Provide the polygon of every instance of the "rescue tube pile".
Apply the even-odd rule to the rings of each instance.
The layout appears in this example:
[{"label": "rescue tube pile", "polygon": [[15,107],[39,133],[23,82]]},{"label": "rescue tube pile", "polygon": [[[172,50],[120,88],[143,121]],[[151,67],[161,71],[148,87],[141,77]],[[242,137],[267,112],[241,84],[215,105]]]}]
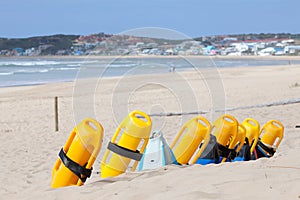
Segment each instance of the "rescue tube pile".
[{"label": "rescue tube pile", "polygon": [[[170,164],[181,165],[198,164],[203,165],[242,161],[255,160],[264,157],[269,158],[273,156],[278,148],[284,136],[284,126],[279,120],[270,120],[261,127],[258,121],[252,118],[247,118],[240,122],[234,117],[228,114],[222,115],[211,124],[207,119],[201,116],[194,117],[185,123],[176,135],[170,146],[163,136],[161,130],[152,131],[152,122],[150,116],[141,111],[133,111],[121,122],[112,138],[106,147],[106,151],[102,159],[100,169],[101,178],[114,177],[126,172],[127,170],[136,171],[155,169]],[[94,162],[98,155],[101,148],[104,131],[102,125],[94,119],[88,118],[79,123],[72,131],[66,143],[59,152],[58,157],[52,170],[51,188],[55,188],[75,185],[80,186],[91,176]]]}]

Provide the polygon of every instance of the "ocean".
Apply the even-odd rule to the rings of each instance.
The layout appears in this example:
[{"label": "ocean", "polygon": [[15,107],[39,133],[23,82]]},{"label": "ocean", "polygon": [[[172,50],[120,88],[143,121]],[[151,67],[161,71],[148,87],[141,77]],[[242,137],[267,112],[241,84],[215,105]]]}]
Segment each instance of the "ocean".
[{"label": "ocean", "polygon": [[[191,69],[193,67],[188,60],[181,58],[166,57],[152,58],[141,57],[133,58],[120,58],[112,60],[111,58],[69,58],[0,58],[0,87],[21,86],[43,84],[54,82],[60,82],[73,81],[77,78],[108,77],[127,75],[163,73],[169,73],[172,69],[173,66],[177,72]],[[300,60],[281,60],[246,58],[248,59],[236,59],[220,58],[211,60],[210,58],[199,58],[197,63],[199,63],[197,67],[216,67],[220,68],[229,67],[270,66],[294,64],[300,64]]]}]

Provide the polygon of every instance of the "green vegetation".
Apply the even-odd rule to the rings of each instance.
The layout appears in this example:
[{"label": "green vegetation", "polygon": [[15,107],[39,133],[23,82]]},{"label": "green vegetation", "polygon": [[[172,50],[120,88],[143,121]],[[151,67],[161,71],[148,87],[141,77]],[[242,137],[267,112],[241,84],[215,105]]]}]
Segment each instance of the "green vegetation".
[{"label": "green vegetation", "polygon": [[48,45],[52,46],[48,48],[43,51],[43,54],[50,54],[59,50],[65,50],[70,49],[75,39],[76,39],[80,36],[77,35],[55,35],[51,36],[42,36],[27,38],[20,38],[12,39],[4,38],[0,38],[0,50],[11,50],[15,48],[21,48],[25,49],[32,48],[32,47],[37,48],[42,45]]},{"label": "green vegetation", "polygon": [[[281,39],[285,38],[289,39],[300,40],[300,34],[281,33],[280,33],[251,33],[247,34],[235,34],[225,36],[227,37],[234,37],[238,39],[239,40],[243,40],[241,41],[248,40],[260,40],[274,38]],[[194,39],[200,41],[202,40],[202,37],[199,37],[197,38]]]}]

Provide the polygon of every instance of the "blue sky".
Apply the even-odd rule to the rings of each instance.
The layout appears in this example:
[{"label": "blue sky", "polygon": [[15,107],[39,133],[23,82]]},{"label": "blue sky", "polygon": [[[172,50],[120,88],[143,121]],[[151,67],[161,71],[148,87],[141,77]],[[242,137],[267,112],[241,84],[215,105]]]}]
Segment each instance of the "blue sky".
[{"label": "blue sky", "polygon": [[300,0],[187,0],[183,1],[167,0],[58,0],[0,0],[0,37],[24,37],[55,34],[59,33],[68,34],[78,34],[83,35],[101,32],[116,34],[133,28],[150,27],[159,27],[171,29],[181,32],[191,37],[210,35],[214,35],[236,33],[265,33],[270,32],[274,33],[283,32],[300,33],[300,11]]}]

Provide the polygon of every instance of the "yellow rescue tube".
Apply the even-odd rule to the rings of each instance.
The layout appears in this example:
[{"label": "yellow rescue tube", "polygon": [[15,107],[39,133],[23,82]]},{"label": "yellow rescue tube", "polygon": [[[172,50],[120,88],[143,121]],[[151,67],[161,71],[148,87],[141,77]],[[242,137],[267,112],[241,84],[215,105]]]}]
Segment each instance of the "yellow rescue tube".
[{"label": "yellow rescue tube", "polygon": [[284,127],[282,123],[276,120],[270,120],[263,126],[260,132],[260,139],[263,144],[270,148],[277,149],[283,138],[284,132]]},{"label": "yellow rescue tube", "polygon": [[[232,116],[228,114],[225,114],[220,117],[214,122],[214,127],[215,129],[213,133],[215,135],[217,142],[217,143],[230,150],[234,150],[232,149],[234,148],[236,143],[235,143],[237,135],[238,135],[238,126],[239,124],[235,117]],[[227,158],[224,157],[221,162],[225,162]]]},{"label": "yellow rescue tube", "polygon": [[79,186],[83,185],[86,179],[90,176],[93,164],[100,150],[102,144],[103,132],[103,128],[100,123],[93,119],[88,118],[79,123],[73,130],[70,135],[66,143],[59,153],[59,157],[56,162],[53,168],[52,172],[52,176],[51,187],[54,188],[76,185]]},{"label": "yellow rescue tube", "polygon": [[101,163],[101,176],[102,178],[118,176],[126,171],[129,165],[131,160],[136,160],[131,170],[134,171],[138,163],[142,157],[142,155],[147,145],[150,136],[152,125],[151,119],[146,113],[139,111],[133,111],[122,121],[108,145],[108,146]]},{"label": "yellow rescue tube", "polygon": [[245,127],[241,124],[239,124],[238,127],[238,132],[236,137],[234,141],[233,142],[234,145],[236,149],[235,150],[237,154],[241,149],[243,146],[245,142],[246,136],[246,131]]},{"label": "yellow rescue tube", "polygon": [[216,137],[218,143],[224,146],[230,146],[234,147],[234,143],[233,142],[235,139],[237,135],[238,131],[238,121],[232,116],[228,114],[225,114],[218,118],[214,123],[214,127],[215,129],[213,133]]},{"label": "yellow rescue tube", "polygon": [[250,153],[252,154],[257,144],[259,136],[260,130],[260,125],[258,121],[252,118],[246,118],[242,123],[246,130],[246,137],[248,140],[250,147],[251,145]]},{"label": "yellow rescue tube", "polygon": [[[176,159],[178,163],[183,164],[188,164],[191,158],[192,158],[194,154],[195,156],[192,163],[195,163],[208,144],[210,137],[211,125],[209,121],[208,120],[201,116],[197,116],[186,122],[177,135],[172,143],[170,147],[172,149]],[[203,142],[200,149],[199,147],[202,142]],[[198,148],[198,151],[195,155],[195,153]]]}]

